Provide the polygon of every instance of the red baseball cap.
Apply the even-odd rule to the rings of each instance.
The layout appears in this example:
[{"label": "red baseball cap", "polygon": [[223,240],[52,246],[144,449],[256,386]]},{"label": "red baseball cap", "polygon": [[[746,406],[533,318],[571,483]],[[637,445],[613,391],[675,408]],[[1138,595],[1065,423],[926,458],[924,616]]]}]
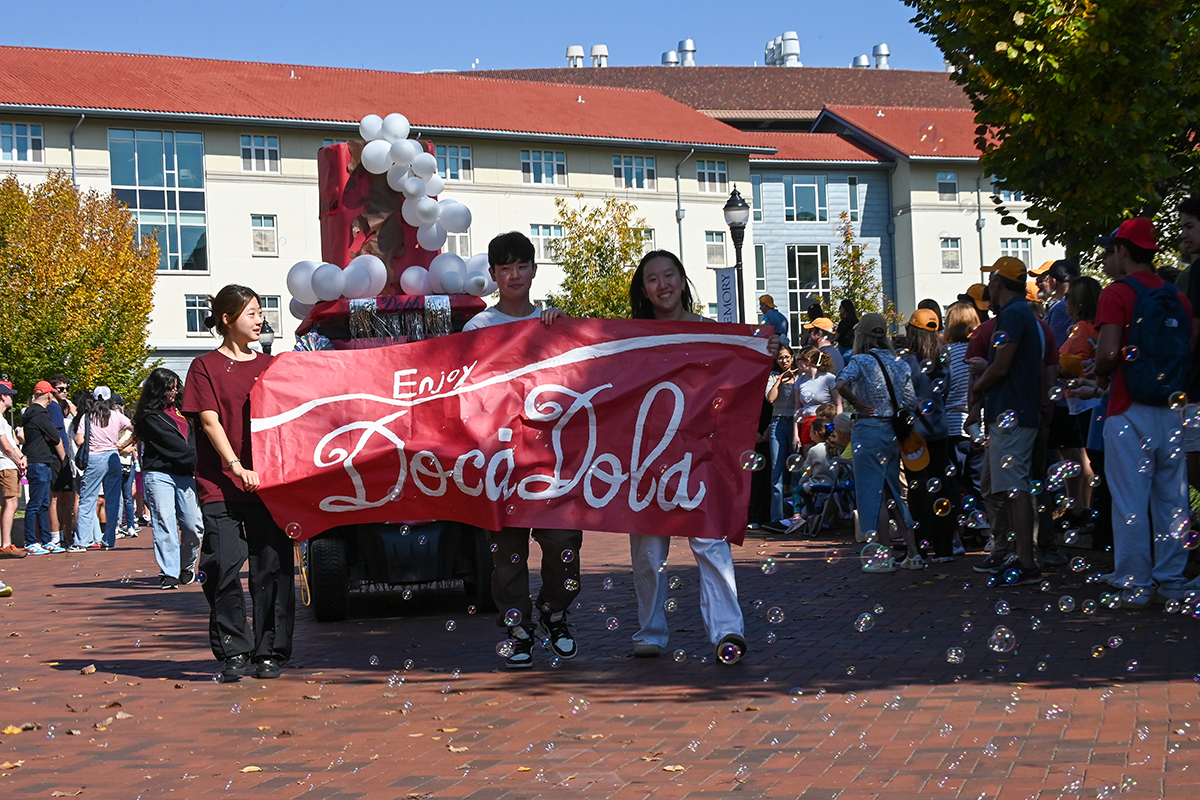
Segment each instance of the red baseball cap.
[{"label": "red baseball cap", "polygon": [[1144,217],[1134,217],[1123,222],[1111,235],[1104,237],[1098,237],[1097,242],[1106,249],[1114,246],[1116,240],[1122,240],[1140,248],[1151,251],[1158,251],[1157,238],[1152,221]]},{"label": "red baseball cap", "polygon": [[53,385],[47,381],[42,380],[35,385],[34,394],[35,397],[47,394],[53,394],[55,390]]}]

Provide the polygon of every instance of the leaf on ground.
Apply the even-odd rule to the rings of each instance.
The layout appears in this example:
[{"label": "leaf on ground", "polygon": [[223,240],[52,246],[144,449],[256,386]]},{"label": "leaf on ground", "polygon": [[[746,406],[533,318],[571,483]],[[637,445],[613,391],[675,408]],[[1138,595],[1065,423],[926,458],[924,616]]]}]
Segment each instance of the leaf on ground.
[{"label": "leaf on ground", "polygon": [[13,638],[20,637],[22,633],[16,632],[12,632],[8,634],[8,638]]},{"label": "leaf on ground", "polygon": [[0,765],[0,769],[15,769],[21,767],[25,761],[21,760],[14,763],[6,761]]},{"label": "leaf on ground", "polygon": [[255,766],[246,766],[239,771],[245,773],[254,773],[262,771],[261,767]]},{"label": "leaf on ground", "polygon": [[270,726],[257,726],[257,729],[261,731],[270,730]]},{"label": "leaf on ground", "polygon": [[99,730],[104,730],[115,721],[113,717],[108,717],[101,721],[94,724],[94,727]]},{"label": "leaf on ground", "polygon": [[439,728],[438,731],[445,733],[456,732],[460,729],[456,727],[449,727],[447,728]]},{"label": "leaf on ground", "polygon": [[96,672],[96,668],[94,664],[90,664],[80,669],[80,673],[87,675],[93,674]]},{"label": "leaf on ground", "polygon": [[26,722],[21,725],[21,730],[26,731],[37,730],[42,728],[41,724],[33,722]]},{"label": "leaf on ground", "polygon": [[82,735],[82,731],[78,729],[68,729],[66,732],[67,735],[77,736],[78,735]]},{"label": "leaf on ground", "polygon": [[311,700],[320,700],[322,695],[304,695],[302,699]]},{"label": "leaf on ground", "polygon": [[518,767],[517,770],[519,772],[526,772],[531,771],[532,768],[528,767]]},{"label": "leaf on ground", "polygon": [[80,795],[83,791],[83,786],[79,790],[73,791],[66,791],[56,790],[51,793],[50,797],[71,797]]},{"label": "leaf on ground", "polygon": [[294,730],[285,729],[281,729],[277,735],[281,737],[284,736],[291,736],[295,735]]},{"label": "leaf on ground", "polygon": [[409,739],[410,738],[415,738],[422,737],[425,735],[422,733],[412,733],[408,734]]},{"label": "leaf on ground", "polygon": [[22,729],[15,726],[9,725],[0,730],[0,734],[7,735],[17,735],[22,733]]},{"label": "leaf on ground", "polygon": [[115,716],[117,720],[131,719],[135,716],[123,711],[119,711]]},{"label": "leaf on ground", "polygon": [[119,708],[123,705],[118,701],[113,701],[108,703],[101,706],[101,707],[106,709],[109,708]]},{"label": "leaf on ground", "polygon": [[676,773],[685,771],[685,767],[681,765],[666,765],[661,770]]},{"label": "leaf on ground", "polygon": [[459,753],[466,752],[469,748],[465,746],[459,747],[450,744],[447,745],[449,751],[453,753]]}]

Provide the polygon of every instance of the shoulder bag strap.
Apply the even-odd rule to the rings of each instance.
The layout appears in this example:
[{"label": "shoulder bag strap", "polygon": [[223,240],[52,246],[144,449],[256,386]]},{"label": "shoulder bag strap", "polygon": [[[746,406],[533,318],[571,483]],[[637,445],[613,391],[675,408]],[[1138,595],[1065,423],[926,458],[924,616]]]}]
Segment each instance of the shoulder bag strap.
[{"label": "shoulder bag strap", "polygon": [[890,378],[883,362],[877,354],[872,351],[868,353],[875,359],[879,366],[885,382],[886,387],[888,391],[890,399],[893,405],[893,417],[897,416],[900,409]]}]

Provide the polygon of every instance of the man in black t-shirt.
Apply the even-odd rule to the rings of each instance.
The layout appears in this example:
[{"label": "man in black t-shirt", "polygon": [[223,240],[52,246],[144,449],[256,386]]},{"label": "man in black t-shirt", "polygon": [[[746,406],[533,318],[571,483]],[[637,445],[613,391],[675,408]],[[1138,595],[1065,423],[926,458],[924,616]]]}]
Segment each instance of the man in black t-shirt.
[{"label": "man in black t-shirt", "polygon": [[54,552],[65,552],[61,544],[50,547],[51,533],[49,514],[50,488],[59,470],[65,469],[65,451],[61,437],[47,409],[54,398],[54,387],[46,381],[40,381],[35,388],[33,399],[23,418],[24,440],[23,451],[28,463],[27,478],[29,485],[29,500],[26,507],[25,522],[25,550],[30,555],[39,555]]}]

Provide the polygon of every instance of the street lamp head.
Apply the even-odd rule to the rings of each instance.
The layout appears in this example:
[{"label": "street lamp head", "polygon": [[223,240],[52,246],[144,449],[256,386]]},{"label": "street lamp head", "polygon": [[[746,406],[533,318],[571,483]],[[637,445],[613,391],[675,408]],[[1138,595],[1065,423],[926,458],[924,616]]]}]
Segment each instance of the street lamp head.
[{"label": "street lamp head", "polygon": [[737,190],[735,186],[727,202],[723,207],[724,217],[727,224],[731,229],[737,229],[744,228],[749,219],[751,208]]},{"label": "street lamp head", "polygon": [[268,348],[273,344],[275,337],[275,333],[269,323],[265,319],[260,330],[259,342],[264,348]]}]

